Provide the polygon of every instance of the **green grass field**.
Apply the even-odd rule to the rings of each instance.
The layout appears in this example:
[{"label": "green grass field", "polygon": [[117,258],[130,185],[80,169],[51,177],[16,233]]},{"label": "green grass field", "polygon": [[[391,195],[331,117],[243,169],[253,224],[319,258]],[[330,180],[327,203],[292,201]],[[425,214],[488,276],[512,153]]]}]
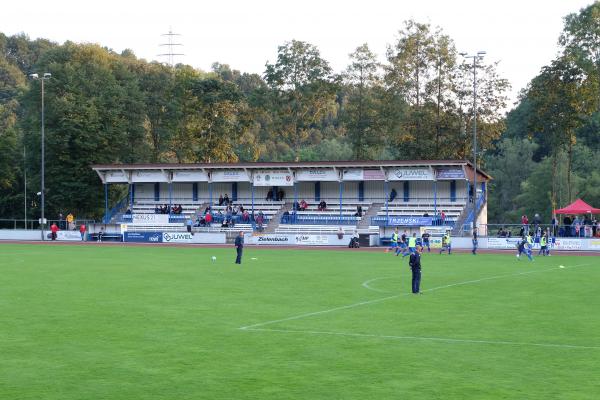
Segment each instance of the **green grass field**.
[{"label": "green grass field", "polygon": [[508,399],[600,399],[600,257],[556,256],[517,261],[512,252],[504,255],[423,255],[423,296],[410,295],[410,273],[406,261],[382,252],[246,249],[243,266],[234,265],[234,249],[153,247],[16,245],[0,243],[0,399]]}]

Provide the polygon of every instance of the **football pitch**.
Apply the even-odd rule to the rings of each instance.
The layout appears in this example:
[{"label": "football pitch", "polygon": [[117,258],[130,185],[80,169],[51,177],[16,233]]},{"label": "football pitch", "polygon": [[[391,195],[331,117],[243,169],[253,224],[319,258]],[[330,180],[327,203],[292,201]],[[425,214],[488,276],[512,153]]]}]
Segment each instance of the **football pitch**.
[{"label": "football pitch", "polygon": [[407,260],[384,252],[245,248],[243,265],[234,265],[234,248],[83,246],[0,244],[0,399],[478,399],[600,399],[600,257],[568,256],[536,257],[535,261],[517,260],[513,254],[423,254],[422,295],[410,295],[410,273]]}]

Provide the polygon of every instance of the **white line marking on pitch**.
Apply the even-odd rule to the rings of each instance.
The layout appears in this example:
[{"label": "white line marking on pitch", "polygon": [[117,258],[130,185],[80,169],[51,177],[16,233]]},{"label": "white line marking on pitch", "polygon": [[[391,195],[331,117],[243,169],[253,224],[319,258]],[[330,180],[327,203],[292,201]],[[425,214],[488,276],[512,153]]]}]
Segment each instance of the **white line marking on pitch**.
[{"label": "white line marking on pitch", "polygon": [[379,278],[374,278],[363,282],[361,286],[365,287],[367,289],[378,292],[383,293],[389,293],[391,292],[387,291],[371,287],[369,284],[376,281],[384,279],[388,279],[391,277],[377,277]]},{"label": "white line marking on pitch", "polygon": [[291,333],[317,335],[324,335],[350,337],[382,339],[405,340],[411,340],[434,341],[450,343],[484,344],[499,345],[524,346],[546,347],[557,348],[582,349],[587,349],[600,350],[600,346],[591,346],[564,344],[522,342],[504,341],[465,339],[436,337],[403,336],[354,333],[322,331],[282,329],[261,328],[245,328],[249,331],[266,332]]},{"label": "white line marking on pitch", "polygon": [[[270,325],[281,322],[300,319],[309,317],[362,306],[379,303],[385,301],[411,295],[411,293],[403,293],[376,299],[359,302],[324,310],[306,313],[292,316],[280,319],[263,322],[241,327],[237,329],[243,330]],[[560,269],[558,267],[549,269],[528,271],[512,274],[507,274],[472,280],[445,285],[423,290],[423,292],[429,292],[442,289],[458,286],[477,283],[490,280],[499,279],[506,277],[518,276],[540,272],[546,272]],[[565,267],[568,268],[572,268],[589,265],[591,264],[582,264],[578,265]]]}]

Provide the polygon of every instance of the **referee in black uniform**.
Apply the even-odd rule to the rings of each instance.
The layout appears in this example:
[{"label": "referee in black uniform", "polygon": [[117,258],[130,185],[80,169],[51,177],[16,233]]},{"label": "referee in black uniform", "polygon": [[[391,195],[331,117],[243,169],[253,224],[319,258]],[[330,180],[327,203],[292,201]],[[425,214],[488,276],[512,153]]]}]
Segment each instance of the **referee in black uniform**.
[{"label": "referee in black uniform", "polygon": [[237,253],[237,257],[235,263],[237,264],[241,264],[244,242],[244,232],[240,231],[238,236],[236,237],[235,241],[235,245]]},{"label": "referee in black uniform", "polygon": [[420,294],[421,269],[421,255],[422,247],[413,252],[410,256],[409,263],[411,269],[412,275],[412,294]]}]

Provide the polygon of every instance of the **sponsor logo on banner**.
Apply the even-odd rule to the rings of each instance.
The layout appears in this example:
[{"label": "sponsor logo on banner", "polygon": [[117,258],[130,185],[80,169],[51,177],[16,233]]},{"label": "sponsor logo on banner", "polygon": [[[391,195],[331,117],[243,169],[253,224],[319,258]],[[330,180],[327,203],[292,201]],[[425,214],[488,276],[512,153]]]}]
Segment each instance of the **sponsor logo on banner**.
[{"label": "sponsor logo on banner", "polygon": [[132,182],[145,182],[149,183],[158,182],[167,182],[167,177],[163,172],[159,171],[137,171],[132,173]]},{"label": "sponsor logo on banner", "polygon": [[169,223],[169,214],[132,214],[131,219],[133,224],[165,224]]},{"label": "sponsor logo on banner", "polygon": [[600,239],[591,239],[588,245],[590,249],[600,249]]},{"label": "sponsor logo on banner", "polygon": [[388,226],[432,226],[432,217],[388,217]]},{"label": "sponsor logo on banner", "polygon": [[105,179],[107,183],[124,183],[128,182],[128,179],[126,175],[123,171],[107,171],[105,175]]},{"label": "sponsor logo on banner", "polygon": [[201,171],[173,171],[172,182],[208,182],[208,173]]},{"label": "sponsor logo on banner", "polygon": [[162,235],[162,242],[165,243],[191,243],[193,239],[193,234],[186,232],[164,232]]},{"label": "sponsor logo on banner", "polygon": [[58,231],[57,234],[57,240],[72,241],[81,241],[81,235],[79,231],[70,231],[64,230],[66,231]]},{"label": "sponsor logo on banner", "polygon": [[348,181],[358,181],[381,180],[385,180],[385,176],[384,172],[379,169],[375,170],[373,169],[369,170],[369,169],[365,170],[361,169],[348,169],[343,171],[343,180]]},{"label": "sponsor logo on banner", "polygon": [[432,170],[427,168],[397,168],[389,170],[388,178],[390,181],[401,180],[399,181],[418,180],[434,180],[434,178]]},{"label": "sponsor logo on banner", "polygon": [[582,241],[581,239],[572,239],[556,238],[554,247],[561,250],[581,250],[583,246]]},{"label": "sponsor logo on banner", "polygon": [[466,177],[462,168],[448,168],[446,169],[437,169],[436,171],[436,175],[437,179],[442,179],[440,180],[446,179],[450,180],[459,179],[463,179]]},{"label": "sponsor logo on banner", "polygon": [[162,242],[162,232],[125,232],[124,235],[125,242],[141,242],[158,243]]},{"label": "sponsor logo on banner", "polygon": [[250,181],[249,176],[247,172],[243,170],[217,170],[211,172],[211,180],[214,182],[246,182]]},{"label": "sponsor logo on banner", "polygon": [[327,245],[329,242],[328,237],[324,235],[297,235],[295,239],[296,239],[296,244],[301,245]]},{"label": "sponsor logo on banner", "polygon": [[338,174],[335,170],[331,169],[319,168],[321,169],[310,169],[300,170],[296,171],[296,181],[337,181],[339,178]]},{"label": "sponsor logo on banner", "polygon": [[285,171],[255,171],[253,174],[253,184],[256,186],[293,186],[294,182],[292,173]]},{"label": "sponsor logo on banner", "polygon": [[258,236],[254,236],[256,244],[261,245],[285,245],[292,244],[290,240],[290,235],[262,235]]},{"label": "sponsor logo on banner", "polygon": [[515,249],[520,240],[519,238],[495,238],[491,237],[487,239],[488,248],[497,249]]}]

